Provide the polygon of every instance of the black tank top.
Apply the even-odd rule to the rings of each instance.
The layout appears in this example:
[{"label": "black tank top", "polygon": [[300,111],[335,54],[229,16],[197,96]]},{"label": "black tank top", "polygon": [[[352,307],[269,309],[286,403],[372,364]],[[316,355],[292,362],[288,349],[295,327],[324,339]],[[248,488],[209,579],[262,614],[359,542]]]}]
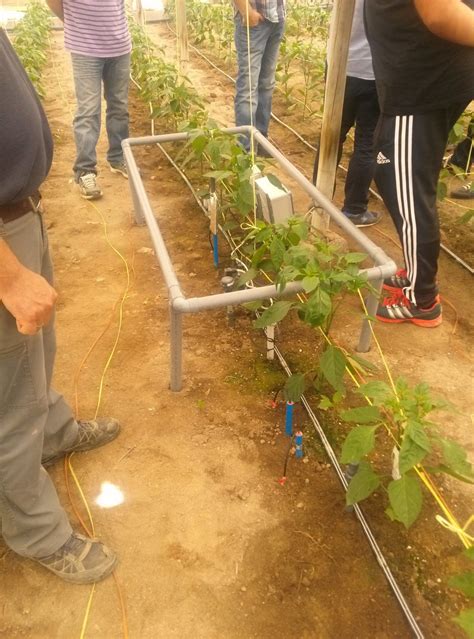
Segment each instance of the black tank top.
[{"label": "black tank top", "polygon": [[[474,98],[474,47],[464,46],[449,42],[431,33],[421,20],[415,8],[413,0],[365,0],[365,19],[367,36],[370,43],[380,105],[382,112],[391,115],[403,115],[421,113],[444,108],[456,103],[467,103]],[[474,9],[474,0],[463,0],[466,5]]]}]

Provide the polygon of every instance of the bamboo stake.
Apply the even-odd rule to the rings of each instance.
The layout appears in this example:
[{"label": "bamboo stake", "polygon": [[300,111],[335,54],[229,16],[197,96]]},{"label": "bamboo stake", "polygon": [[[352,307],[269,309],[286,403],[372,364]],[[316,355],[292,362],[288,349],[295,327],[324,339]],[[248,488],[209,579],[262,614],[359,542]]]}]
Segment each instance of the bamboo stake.
[{"label": "bamboo stake", "polygon": [[[337,166],[337,159],[346,77],[347,58],[353,17],[355,0],[334,0],[331,20],[327,59],[328,63],[323,117],[321,134],[318,175],[316,186],[325,196],[332,200]],[[312,216],[312,225],[321,231],[329,228],[329,215],[317,207]]]},{"label": "bamboo stake", "polygon": [[186,17],[186,9],[185,0],[176,0],[176,21],[177,43],[177,62],[179,71],[184,71],[183,64],[189,61],[188,40]]}]

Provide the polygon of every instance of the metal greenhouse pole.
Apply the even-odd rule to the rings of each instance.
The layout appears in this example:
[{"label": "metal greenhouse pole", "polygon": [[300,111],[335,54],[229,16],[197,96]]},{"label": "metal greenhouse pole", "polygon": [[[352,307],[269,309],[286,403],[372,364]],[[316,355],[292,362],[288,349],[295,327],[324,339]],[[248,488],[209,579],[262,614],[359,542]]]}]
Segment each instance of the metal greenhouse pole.
[{"label": "metal greenhouse pole", "polygon": [[[330,28],[327,57],[328,63],[323,116],[321,133],[318,174],[316,188],[332,201],[337,167],[337,157],[345,87],[348,50],[355,4],[355,0],[334,0]],[[326,230],[329,226],[329,215],[318,207],[312,215],[312,225],[321,230]]]}]

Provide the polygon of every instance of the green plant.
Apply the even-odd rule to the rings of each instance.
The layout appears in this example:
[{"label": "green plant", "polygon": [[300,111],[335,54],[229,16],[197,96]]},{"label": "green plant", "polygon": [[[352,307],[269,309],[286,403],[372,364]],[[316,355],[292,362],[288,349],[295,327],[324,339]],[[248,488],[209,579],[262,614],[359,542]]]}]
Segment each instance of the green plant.
[{"label": "green plant", "polygon": [[23,18],[16,26],[14,32],[14,39],[13,46],[35,88],[40,96],[44,98],[44,92],[41,81],[42,70],[46,61],[46,54],[45,50],[48,43],[48,37],[50,26],[50,15],[49,11],[43,3],[38,0],[30,0]]},{"label": "green plant", "polygon": [[[462,592],[468,599],[474,599],[474,570],[470,570],[454,576],[449,581],[449,585],[454,588]],[[470,608],[463,610],[454,620],[466,633],[470,639],[474,639],[474,607],[470,607]],[[470,561],[474,561],[474,547],[471,547],[465,550],[464,554]]]},{"label": "green plant", "polygon": [[175,65],[165,61],[163,50],[154,46],[141,27],[132,19],[129,24],[133,45],[131,60],[132,74],[138,86],[138,90],[141,98],[152,105],[152,120],[159,119],[169,126],[174,130],[180,129],[183,124],[191,119],[198,121],[202,119],[207,119],[203,102],[186,76],[181,75]]}]

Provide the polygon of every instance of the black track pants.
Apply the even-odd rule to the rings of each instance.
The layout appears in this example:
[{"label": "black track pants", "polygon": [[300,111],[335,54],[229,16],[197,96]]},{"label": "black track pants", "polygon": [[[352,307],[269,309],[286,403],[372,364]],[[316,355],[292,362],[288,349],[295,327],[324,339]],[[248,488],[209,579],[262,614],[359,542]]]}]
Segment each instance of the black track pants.
[{"label": "black track pants", "polygon": [[449,132],[467,105],[455,104],[448,108],[420,114],[395,116],[381,115],[375,136],[375,150],[377,166],[375,174],[376,184],[396,227],[402,246],[410,286],[403,290],[412,303],[425,307],[432,304],[438,292],[436,278],[440,243],[439,226],[436,203],[437,183]]},{"label": "black track pants", "polygon": [[[343,151],[343,145],[351,128],[355,125],[354,149],[349,165],[345,183],[345,197],[343,207],[343,211],[353,214],[363,214],[367,209],[369,189],[373,178],[375,167],[375,160],[373,152],[374,133],[376,128],[380,112],[379,108],[375,81],[348,76],[346,82],[338,154],[338,165]],[[319,142],[313,172],[313,183],[316,184],[319,159]]]}]

